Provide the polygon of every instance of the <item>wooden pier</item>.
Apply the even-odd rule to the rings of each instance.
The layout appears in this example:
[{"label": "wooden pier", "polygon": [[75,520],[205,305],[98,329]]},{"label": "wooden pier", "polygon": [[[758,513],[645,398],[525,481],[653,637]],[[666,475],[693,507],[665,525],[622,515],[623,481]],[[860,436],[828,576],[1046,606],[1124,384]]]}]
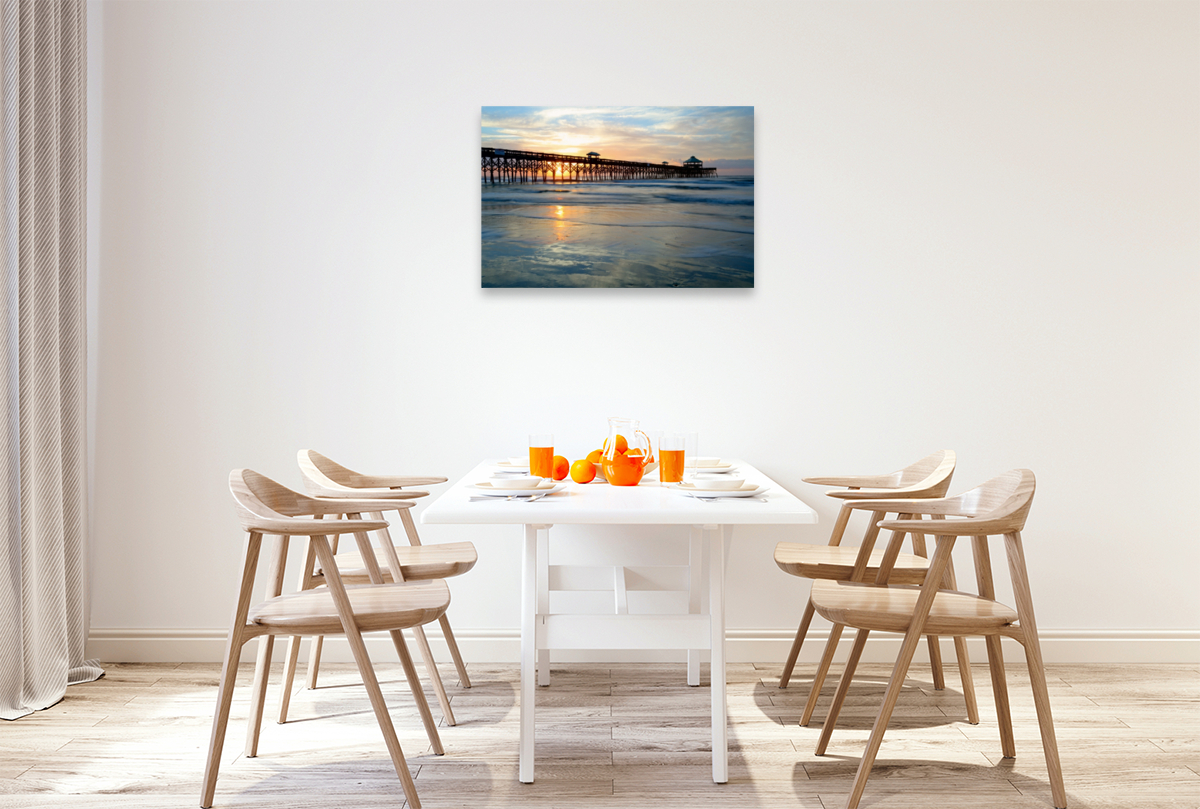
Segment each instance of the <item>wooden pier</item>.
[{"label": "wooden pier", "polygon": [[717,176],[717,168],[704,168],[702,163],[692,158],[683,164],[656,164],[604,159],[597,156],[578,156],[489,148],[482,148],[482,181],[492,183],[537,182],[550,183],[561,182],[612,181],[646,179],[703,178]]}]

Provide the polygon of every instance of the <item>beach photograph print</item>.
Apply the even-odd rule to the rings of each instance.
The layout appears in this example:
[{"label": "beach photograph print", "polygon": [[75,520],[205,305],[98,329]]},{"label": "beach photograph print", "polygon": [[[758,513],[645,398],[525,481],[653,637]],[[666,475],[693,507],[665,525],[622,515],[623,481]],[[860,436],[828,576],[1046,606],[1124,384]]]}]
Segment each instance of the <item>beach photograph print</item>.
[{"label": "beach photograph print", "polygon": [[695,288],[752,288],[754,284],[754,200],[753,106],[741,107],[482,107],[481,287],[488,288],[613,287]]}]

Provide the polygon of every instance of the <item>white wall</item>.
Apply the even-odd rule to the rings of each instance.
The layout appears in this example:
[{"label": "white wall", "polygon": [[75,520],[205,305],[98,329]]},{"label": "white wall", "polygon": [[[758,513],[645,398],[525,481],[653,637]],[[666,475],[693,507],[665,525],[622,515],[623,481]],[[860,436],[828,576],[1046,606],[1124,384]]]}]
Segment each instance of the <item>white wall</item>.
[{"label": "white wall", "polygon": [[[1200,23],[1196,2],[892,3],[690,2],[502,3],[92,2],[96,252],[93,652],[107,659],[218,657],[231,608],[242,545],[225,483],[229,469],[246,466],[296,486],[295,450],[312,446],[362,471],[463,474],[482,457],[519,453],[528,430],[549,429],[573,458],[595,447],[613,413],[700,430],[703,453],[745,457],[820,510],[822,525],[801,529],[759,528],[740,532],[729,574],[731,655],[781,659],[808,586],[777,571],[770,556],[777,540],[825,541],[835,508],[804,475],[888,471],[944,446],[958,451],[960,489],[1016,466],[1034,469],[1041,484],[1025,536],[1040,622],[1051,659],[1195,659],[1200,656],[1196,509],[1200,487],[1200,263]],[[481,104],[753,104],[756,109],[756,288],[752,290],[480,290],[477,149]],[[453,621],[476,659],[508,655],[517,625],[518,530],[426,526],[426,542],[474,540],[481,556],[477,570],[454,583]],[[539,351],[518,362],[492,350],[494,336],[525,331]]]}]

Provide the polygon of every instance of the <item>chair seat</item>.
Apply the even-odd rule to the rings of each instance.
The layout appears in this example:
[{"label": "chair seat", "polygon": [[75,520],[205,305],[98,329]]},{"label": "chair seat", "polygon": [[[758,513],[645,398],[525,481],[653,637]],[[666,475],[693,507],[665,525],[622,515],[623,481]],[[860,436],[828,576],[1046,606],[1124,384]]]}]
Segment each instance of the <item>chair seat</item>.
[{"label": "chair seat", "polygon": [[[774,556],[777,565],[789,574],[810,579],[844,581],[849,580],[859,551],[858,547],[801,544],[800,543],[777,543]],[[929,561],[913,554],[900,554],[889,581],[904,584],[917,584],[923,582]],[[873,581],[883,557],[884,550],[875,550],[870,554],[866,580]]]},{"label": "chair seat", "polygon": [[[405,581],[420,581],[455,577],[472,569],[477,561],[477,552],[472,542],[458,542],[430,545],[399,545],[395,547]],[[346,583],[369,583],[369,575],[359,552],[340,553],[335,556],[340,574]],[[377,550],[375,554],[385,582],[393,581],[383,552]],[[322,575],[319,565],[315,573]]]},{"label": "chair seat", "polygon": [[[923,588],[911,585],[884,585],[839,581],[818,581],[813,584],[811,599],[816,612],[831,622],[862,629],[904,633],[907,629]],[[1000,603],[964,592],[941,590],[936,595],[931,612],[924,628],[924,634],[952,636],[1001,634],[1005,628],[1017,621],[1016,611]]]},{"label": "chair seat", "polygon": [[[450,602],[450,592],[445,582],[440,580],[410,584],[366,585],[346,588],[354,612],[357,625],[361,632],[377,631],[411,627],[436,620],[444,613]],[[247,619],[251,622],[271,629],[270,634],[339,634],[344,631],[331,593],[326,587],[274,597],[252,608]]]}]

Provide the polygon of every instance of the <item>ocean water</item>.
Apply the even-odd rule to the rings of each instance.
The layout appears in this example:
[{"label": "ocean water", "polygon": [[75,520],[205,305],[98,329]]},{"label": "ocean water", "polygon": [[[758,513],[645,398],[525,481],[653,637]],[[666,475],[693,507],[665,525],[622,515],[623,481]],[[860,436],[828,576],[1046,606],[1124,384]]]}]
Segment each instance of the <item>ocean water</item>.
[{"label": "ocean water", "polygon": [[515,183],[482,185],[482,287],[754,287],[753,176],[735,176],[718,178],[564,183]]}]

